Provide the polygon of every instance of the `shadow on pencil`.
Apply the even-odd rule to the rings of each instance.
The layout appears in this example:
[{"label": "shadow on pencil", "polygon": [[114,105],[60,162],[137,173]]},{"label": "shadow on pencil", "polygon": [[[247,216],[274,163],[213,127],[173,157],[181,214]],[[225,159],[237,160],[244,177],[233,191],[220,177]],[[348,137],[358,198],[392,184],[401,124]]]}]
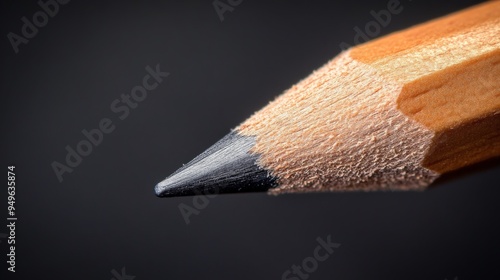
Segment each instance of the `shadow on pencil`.
[{"label": "shadow on pencil", "polygon": [[467,176],[476,173],[488,170],[496,166],[500,166],[500,157],[496,157],[470,166],[469,166],[447,173],[443,174],[430,185],[429,185],[428,189],[431,190],[442,185],[453,181]]}]

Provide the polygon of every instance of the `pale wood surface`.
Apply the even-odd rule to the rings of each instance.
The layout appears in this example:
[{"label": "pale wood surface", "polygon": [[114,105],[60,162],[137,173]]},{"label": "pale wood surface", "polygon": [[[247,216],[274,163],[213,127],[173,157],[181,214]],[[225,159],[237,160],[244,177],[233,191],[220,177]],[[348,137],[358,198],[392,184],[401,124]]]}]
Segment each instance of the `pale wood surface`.
[{"label": "pale wood surface", "polygon": [[398,98],[398,106],[402,112],[435,132],[436,136],[424,161],[424,166],[441,173],[453,170],[500,154],[500,1],[491,1],[412,28],[365,44],[353,49],[351,55],[354,59],[377,68],[386,75],[398,80],[404,85],[403,90]]},{"label": "pale wood surface", "polygon": [[256,136],[258,142],[252,151],[261,155],[259,164],[273,173],[279,180],[280,187],[271,191],[275,193],[287,192],[397,189],[420,189],[428,185],[441,174],[493,157],[500,155],[500,1],[491,1],[358,46],[341,54],[290,89],[237,128],[239,134]]}]

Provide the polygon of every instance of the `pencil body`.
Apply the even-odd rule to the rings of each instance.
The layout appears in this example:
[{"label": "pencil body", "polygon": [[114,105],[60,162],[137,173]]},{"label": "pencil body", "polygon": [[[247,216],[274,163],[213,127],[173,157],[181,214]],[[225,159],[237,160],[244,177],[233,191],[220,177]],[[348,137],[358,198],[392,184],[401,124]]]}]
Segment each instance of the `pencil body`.
[{"label": "pencil body", "polygon": [[[218,148],[203,154],[157,186],[156,191],[158,195],[192,194],[193,188],[208,189],[215,180],[224,190],[224,181],[231,191],[238,190],[238,185],[264,186],[273,194],[292,192],[368,190],[404,190],[425,188],[442,174],[490,158],[500,156],[500,2],[492,1],[347,50],[294,86],[231,132],[236,138],[246,139],[235,144],[233,140],[218,144]],[[228,152],[228,146],[234,148],[239,145],[238,152]],[[247,159],[245,168],[241,168],[242,159]],[[256,179],[245,182],[246,177]]]}]

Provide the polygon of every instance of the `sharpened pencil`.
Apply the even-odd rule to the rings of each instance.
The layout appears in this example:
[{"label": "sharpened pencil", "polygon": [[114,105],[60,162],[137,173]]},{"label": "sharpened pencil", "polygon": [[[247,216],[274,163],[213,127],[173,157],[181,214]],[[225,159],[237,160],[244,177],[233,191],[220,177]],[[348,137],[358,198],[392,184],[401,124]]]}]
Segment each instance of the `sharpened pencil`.
[{"label": "sharpened pencil", "polygon": [[272,194],[337,191],[423,190],[441,175],[500,155],[500,1],[490,1],[355,47],[343,52],[245,121],[217,143],[156,186],[155,191],[158,196],[166,197],[214,193],[230,193],[266,191]]}]

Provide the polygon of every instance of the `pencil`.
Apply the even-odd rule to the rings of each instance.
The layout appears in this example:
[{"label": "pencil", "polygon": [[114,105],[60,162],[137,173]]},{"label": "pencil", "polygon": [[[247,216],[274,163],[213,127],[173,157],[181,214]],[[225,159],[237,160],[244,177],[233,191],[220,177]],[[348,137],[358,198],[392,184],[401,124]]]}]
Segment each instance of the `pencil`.
[{"label": "pencil", "polygon": [[166,197],[214,193],[230,193],[266,191],[270,194],[343,191],[423,190],[441,175],[500,155],[500,1],[491,1],[386,36],[346,50],[291,88],[230,132],[229,134],[196,158],[155,186],[155,194]]}]

